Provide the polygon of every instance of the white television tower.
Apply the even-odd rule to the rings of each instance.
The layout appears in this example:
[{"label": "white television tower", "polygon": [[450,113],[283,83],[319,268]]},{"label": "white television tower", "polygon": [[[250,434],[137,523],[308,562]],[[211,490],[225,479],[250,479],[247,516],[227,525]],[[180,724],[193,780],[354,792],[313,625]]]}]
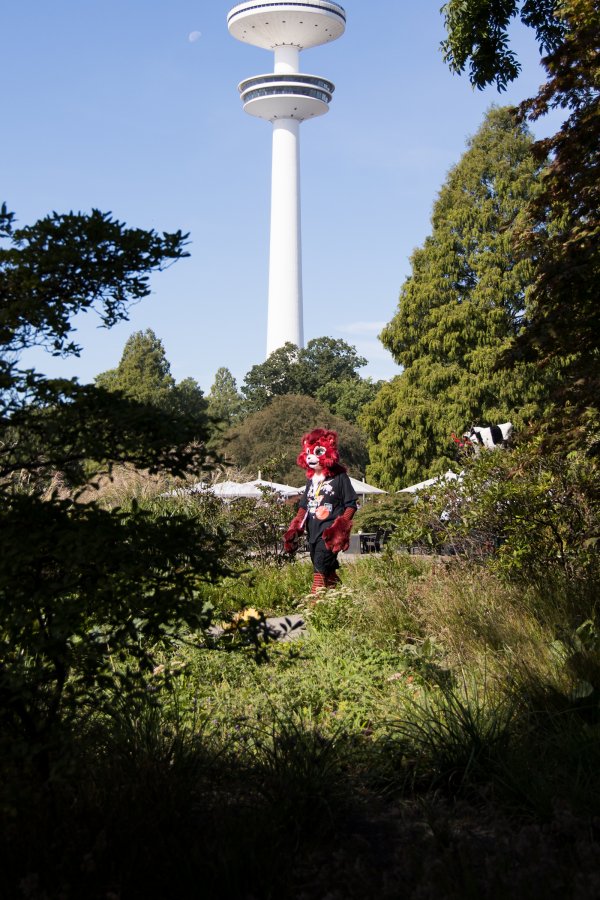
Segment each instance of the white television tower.
[{"label": "white television tower", "polygon": [[299,74],[299,51],[335,40],[344,33],[346,20],[345,10],[338,3],[321,0],[294,2],[242,2],[231,8],[227,20],[229,33],[236,39],[274,52],[274,72],[245,79],[238,85],[245,112],[271,122],[273,129],[267,356],[288,341],[303,347],[302,282],[300,206],[299,130],[300,122],[326,113],[335,88],[331,82],[320,76]]}]

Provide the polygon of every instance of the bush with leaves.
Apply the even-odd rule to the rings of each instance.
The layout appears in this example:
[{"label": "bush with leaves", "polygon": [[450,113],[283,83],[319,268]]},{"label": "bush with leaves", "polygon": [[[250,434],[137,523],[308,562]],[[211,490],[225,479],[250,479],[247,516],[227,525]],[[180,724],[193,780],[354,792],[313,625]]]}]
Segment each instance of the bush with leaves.
[{"label": "bush with leaves", "polygon": [[550,570],[563,572],[570,580],[598,574],[597,544],[600,539],[600,493],[598,466],[581,452],[574,452],[565,457],[562,453],[541,453],[539,439],[510,453],[485,454],[467,473],[462,487],[464,499],[461,515],[462,532],[485,527],[497,535],[499,545],[495,563],[504,571],[514,576],[543,579]]},{"label": "bush with leaves", "polygon": [[467,462],[460,481],[446,486],[439,485],[419,494],[417,501],[402,520],[396,535],[397,542],[427,546],[435,550],[445,546],[471,557],[490,557],[493,565],[510,578],[543,580],[550,572],[561,573],[571,581],[598,577],[598,544],[600,540],[600,490],[597,464],[582,452],[574,452],[565,457],[559,453],[541,453],[540,448],[541,438],[510,451],[488,451]]},{"label": "bush with leaves", "polygon": [[202,627],[211,618],[198,593],[200,584],[224,572],[224,535],[182,515],[152,516],[133,503],[129,509],[104,509],[96,499],[82,501],[76,490],[67,497],[45,492],[58,471],[74,482],[84,477],[86,459],[108,470],[117,462],[176,476],[200,469],[206,463],[201,430],[181,412],[167,410],[70,379],[51,379],[20,365],[21,352],[36,346],[65,357],[81,352],[73,340],[73,316],[94,309],[106,328],[126,318],[129,305],[149,293],[149,274],[185,256],[185,235],[129,229],[106,213],[52,215],[20,229],[4,205],[0,211],[0,525],[4,539],[0,561],[0,721],[3,738],[22,740],[49,773],[49,749],[60,725],[102,702],[109,683],[134,689],[152,666],[152,646],[186,629]]},{"label": "bush with leaves", "polygon": [[387,495],[375,495],[362,505],[356,514],[353,521],[353,528],[355,532],[359,530],[370,532],[384,531],[390,533],[394,532],[412,504],[412,496],[405,494],[391,494]]},{"label": "bush with leaves", "polygon": [[[455,554],[467,550],[462,535],[460,541],[457,532],[457,524],[460,520],[459,511],[460,491],[446,483],[410,495],[410,504],[406,506],[403,515],[399,518],[390,543],[391,547],[405,549],[425,553],[438,553],[445,552]],[[470,556],[473,552],[473,535],[470,535]],[[479,546],[479,539],[474,543]]]},{"label": "bush with leaves", "polygon": [[282,537],[296,508],[285,502],[270,488],[264,487],[261,500],[250,498],[241,498],[226,502],[206,491],[175,497],[159,497],[149,503],[148,510],[162,516],[168,514],[169,509],[198,520],[206,529],[221,533],[227,540],[229,565],[244,567],[250,562],[260,565],[271,563],[279,564],[284,560]]},{"label": "bush with leaves", "polygon": [[306,476],[296,462],[301,446],[302,435],[317,427],[330,428],[337,431],[341,460],[352,476],[363,477],[368,460],[368,456],[364,434],[359,427],[338,416],[333,415],[324,404],[308,396],[291,394],[274,397],[265,408],[248,416],[240,423],[229,429],[224,436],[222,451],[234,464],[250,473],[253,478],[260,469],[264,477],[274,480],[304,487]]}]

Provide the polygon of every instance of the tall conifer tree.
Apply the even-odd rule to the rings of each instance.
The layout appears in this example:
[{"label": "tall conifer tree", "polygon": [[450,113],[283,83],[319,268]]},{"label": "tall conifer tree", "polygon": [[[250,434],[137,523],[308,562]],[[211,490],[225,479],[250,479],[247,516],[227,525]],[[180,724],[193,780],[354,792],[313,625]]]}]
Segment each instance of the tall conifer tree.
[{"label": "tall conifer tree", "polygon": [[127,397],[142,403],[154,406],[165,411],[173,411],[204,422],[207,402],[200,387],[193,378],[187,378],[177,384],[171,373],[171,368],[162,342],[151,328],[143,331],[134,332],[126,342],[121,359],[116,369],[107,370],[95,377],[95,384],[110,391],[120,391]]},{"label": "tall conifer tree", "polygon": [[396,489],[446,470],[456,459],[452,433],[460,433],[472,424],[495,424],[510,419],[518,426],[535,415],[542,390],[530,365],[518,364],[509,372],[494,371],[495,362],[519,332],[526,305],[526,294],[532,279],[531,262],[517,258],[512,246],[516,228],[522,227],[526,204],[538,189],[540,164],[532,156],[532,139],[526,127],[517,124],[510,108],[492,108],[459,163],[451,170],[435,204],[432,219],[432,233],[411,258],[412,272],[401,289],[398,311],[381,335],[382,342],[403,368],[403,373],[385,386],[359,420],[369,434],[371,463],[367,474],[382,487]]},{"label": "tall conifer tree", "polygon": [[227,367],[220,367],[216,372],[214,381],[207,396],[208,406],[208,412],[211,417],[225,426],[230,426],[239,416],[242,404],[242,399],[237,389],[236,379]]},{"label": "tall conifer tree", "polygon": [[95,377],[96,384],[109,390],[120,390],[132,399],[158,406],[167,406],[169,395],[175,384],[162,342],[156,335],[153,330],[148,328],[144,331],[135,332],[127,340],[119,363],[116,369],[106,371]]},{"label": "tall conifer tree", "polygon": [[549,54],[541,60],[547,76],[536,96],[520,104],[519,113],[525,121],[534,121],[555,108],[567,112],[557,133],[537,141],[533,150],[538,159],[550,159],[541,190],[532,205],[530,227],[521,234],[520,253],[536,260],[536,277],[528,305],[528,322],[504,361],[509,368],[517,358],[535,360],[542,370],[551,367],[559,374],[551,405],[545,412],[543,424],[548,436],[569,448],[581,447],[600,455],[600,306],[597,299],[600,276],[600,101],[600,5],[597,0],[448,0],[442,8],[448,35],[442,45],[447,63],[458,73],[468,68],[470,82],[479,89],[495,82],[500,90],[517,76],[520,66],[510,46],[508,26],[512,17],[518,14],[524,24],[534,27],[539,48]]}]

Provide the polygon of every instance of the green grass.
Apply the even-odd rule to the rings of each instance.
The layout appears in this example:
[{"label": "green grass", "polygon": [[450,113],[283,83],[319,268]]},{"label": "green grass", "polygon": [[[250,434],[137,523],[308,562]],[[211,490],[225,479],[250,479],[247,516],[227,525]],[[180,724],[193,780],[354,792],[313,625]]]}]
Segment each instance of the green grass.
[{"label": "green grass", "polygon": [[565,595],[569,585],[511,587],[483,569],[397,555],[365,558],[342,567],[343,588],[325,594],[314,608],[307,605],[311,569],[307,563],[261,568],[206,590],[221,615],[251,605],[269,616],[305,611],[308,635],[288,643],[269,644],[260,658],[238,636],[212,647],[197,634],[160,654],[145,696],[115,698],[112,716],[87,720],[58,745],[51,784],[41,783],[26,759],[3,742],[0,799],[5,824],[0,862],[0,896],[37,900],[210,898],[394,898],[415,893],[426,898],[593,896],[600,876],[597,811],[600,798],[600,721],[598,702],[600,651],[593,587],[573,599]]}]

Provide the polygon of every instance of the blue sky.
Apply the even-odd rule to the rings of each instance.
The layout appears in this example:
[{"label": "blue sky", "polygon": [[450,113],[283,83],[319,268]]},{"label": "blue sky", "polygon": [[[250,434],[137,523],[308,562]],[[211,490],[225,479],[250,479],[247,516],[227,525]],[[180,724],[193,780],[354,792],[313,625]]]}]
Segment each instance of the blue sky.
[{"label": "blue sky", "polygon": [[[235,41],[227,32],[226,17],[234,2],[209,0],[21,0],[0,6],[4,80],[0,153],[1,198],[25,225],[50,212],[100,208],[134,227],[189,231],[191,257],[152,277],[152,294],[132,309],[129,321],[105,331],[91,313],[77,320],[82,356],[61,361],[37,352],[26,360],[48,375],[76,376],[83,382],[118,364],[126,339],[135,331],[151,327],[162,341],[176,381],[192,376],[208,392],[219,366],[228,366],[240,384],[250,367],[264,360],[266,335],[271,146],[271,126],[244,113],[236,90],[239,80],[273,70],[273,54]],[[389,380],[399,370],[376,337],[396,311],[399,288],[410,270],[409,256],[430,231],[430,214],[439,188],[492,103],[516,102],[534,93],[543,78],[535,45],[525,28],[514,28],[514,45],[524,66],[520,79],[505,93],[473,91],[466,76],[451,75],[438,48],[444,34],[440,0],[346,0],[347,28],[341,40],[301,53],[301,71],[331,78],[337,88],[328,114],[301,126],[302,224],[305,340],[326,335],[352,343],[370,362],[361,374]],[[546,134],[554,123],[543,121],[535,133]]]}]

